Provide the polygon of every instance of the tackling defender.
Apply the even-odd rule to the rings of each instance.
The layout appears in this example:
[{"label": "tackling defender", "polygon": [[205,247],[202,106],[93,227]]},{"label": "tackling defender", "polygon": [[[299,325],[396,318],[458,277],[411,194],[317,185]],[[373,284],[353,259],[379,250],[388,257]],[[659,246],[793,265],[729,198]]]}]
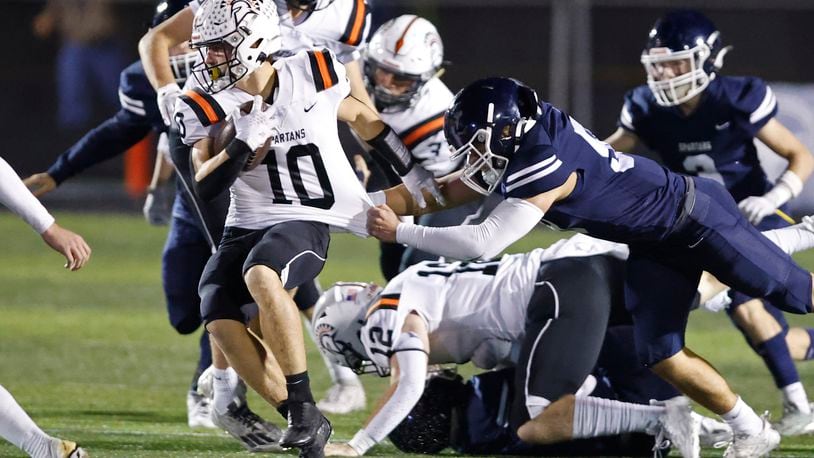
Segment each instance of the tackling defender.
[{"label": "tackling defender", "polygon": [[[91,250],[82,237],[59,226],[54,219],[42,205],[27,189],[18,176],[5,160],[0,157],[0,202],[21,218],[40,234],[47,245],[64,256],[66,260],[65,267],[72,271],[80,270],[90,258]],[[0,384],[0,436],[7,440],[34,458],[88,458],[88,454],[74,442],[53,437],[42,431],[25,412],[8,391]]]},{"label": "tackling defender", "polygon": [[[480,225],[436,228],[400,223],[389,205],[400,214],[422,213],[406,192],[396,187],[375,198],[387,204],[369,211],[368,230],[379,239],[404,243],[451,258],[466,259],[495,256],[543,220],[553,227],[582,230],[599,238],[626,243],[630,246],[625,286],[626,306],[633,317],[637,355],[640,361],[694,400],[724,418],[735,433],[727,456],[746,457],[762,456],[779,445],[779,434],[736,395],[710,364],[685,347],[684,334],[691,303],[703,269],[732,286],[755,297],[766,297],[789,312],[803,314],[812,312],[812,274],[804,270],[747,222],[724,187],[709,179],[678,175],[648,159],[617,153],[574,120],[546,102],[539,101],[533,89],[510,78],[491,78],[474,82],[458,93],[445,118],[446,139],[468,160],[461,174],[444,181],[445,199],[453,205],[498,190],[506,198]],[[537,418],[518,429],[520,439],[534,434]]]},{"label": "tackling defender", "polygon": [[[814,168],[814,159],[806,147],[775,118],[777,104],[771,89],[759,78],[719,75],[728,47],[724,47],[715,25],[700,12],[689,10],[671,11],[655,23],[641,57],[649,82],[628,92],[618,123],[619,127],[606,141],[617,151],[631,151],[638,145],[646,145],[660,155],[669,169],[683,173],[714,179],[727,188],[748,220],[762,230],[789,225],[775,211],[786,212],[785,202],[799,194]],[[784,415],[775,426],[782,435],[793,435],[814,432],[814,414],[793,361],[814,357],[814,330],[797,327],[791,328],[780,310],[762,299],[753,299],[741,293],[733,293],[733,301],[727,312],[752,348],[762,357],[783,396]],[[788,168],[775,185],[771,183],[760,165],[754,142],[755,137],[789,162]]]}]

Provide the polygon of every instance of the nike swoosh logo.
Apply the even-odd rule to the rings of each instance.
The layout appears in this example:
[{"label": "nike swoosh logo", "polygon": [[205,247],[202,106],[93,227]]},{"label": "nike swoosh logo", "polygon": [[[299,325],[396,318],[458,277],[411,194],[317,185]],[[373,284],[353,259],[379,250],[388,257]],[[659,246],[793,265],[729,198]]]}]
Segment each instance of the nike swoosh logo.
[{"label": "nike swoosh logo", "polygon": [[729,121],[728,121],[721,124],[716,124],[715,127],[716,130],[723,130],[729,127],[730,123]]},{"label": "nike swoosh logo", "polygon": [[310,107],[304,108],[304,111],[307,112],[308,112],[315,106],[317,102],[314,102]]}]

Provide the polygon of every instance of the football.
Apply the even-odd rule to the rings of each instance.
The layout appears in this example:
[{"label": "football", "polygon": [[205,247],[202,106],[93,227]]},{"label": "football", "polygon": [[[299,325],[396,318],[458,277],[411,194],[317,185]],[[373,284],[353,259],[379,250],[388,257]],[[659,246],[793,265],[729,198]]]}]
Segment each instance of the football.
[{"label": "football", "polygon": [[[213,150],[218,153],[224,149],[234,138],[236,134],[234,125],[232,119],[224,120],[224,125],[215,137]],[[243,168],[245,172],[253,169],[263,162],[268,152],[270,145],[270,140],[268,140],[262,146],[250,154]],[[241,105],[240,109],[242,113],[249,113],[253,104],[252,100]]]}]

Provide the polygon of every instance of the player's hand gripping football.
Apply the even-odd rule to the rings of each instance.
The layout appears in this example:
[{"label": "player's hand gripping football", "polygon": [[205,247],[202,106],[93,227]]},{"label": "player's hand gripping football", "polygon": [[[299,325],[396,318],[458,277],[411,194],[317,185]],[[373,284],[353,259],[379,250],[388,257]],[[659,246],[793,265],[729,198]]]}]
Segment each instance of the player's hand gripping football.
[{"label": "player's hand gripping football", "polygon": [[390,207],[385,204],[368,209],[367,228],[369,234],[384,242],[396,243],[396,231],[400,220]]},{"label": "player's hand gripping football", "polygon": [[245,143],[253,152],[265,143],[268,138],[272,135],[275,129],[271,120],[271,111],[264,110],[265,104],[261,96],[257,95],[254,98],[251,110],[248,114],[243,114],[238,107],[230,115],[233,120],[235,128],[235,137]]},{"label": "player's hand gripping football", "polygon": [[408,173],[401,177],[405,186],[413,197],[420,208],[426,207],[426,202],[422,191],[425,190],[431,193],[434,198],[439,204],[443,206],[445,202],[432,173],[428,171],[418,164],[414,164]]},{"label": "player's hand gripping football", "polygon": [[37,173],[26,178],[22,181],[29,189],[35,197],[40,197],[55,189],[57,185],[56,181],[47,173]]},{"label": "player's hand gripping football", "polygon": [[60,253],[66,258],[66,263],[64,267],[73,271],[79,270],[89,260],[91,253],[91,249],[81,236],[54,223],[41,234],[42,238],[51,248]]}]

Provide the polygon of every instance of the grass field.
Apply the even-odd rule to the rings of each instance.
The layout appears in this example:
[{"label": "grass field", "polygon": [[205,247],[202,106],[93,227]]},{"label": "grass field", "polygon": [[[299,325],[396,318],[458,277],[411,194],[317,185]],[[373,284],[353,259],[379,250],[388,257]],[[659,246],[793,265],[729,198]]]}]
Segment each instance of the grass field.
[{"label": "grass field", "polygon": [[[61,224],[83,234],[94,250],[92,262],[77,274],[65,271],[58,255],[46,249],[37,235],[17,219],[4,212],[0,216],[0,331],[0,379],[45,431],[82,442],[94,457],[207,457],[248,456],[237,443],[221,433],[186,428],[185,394],[197,355],[197,336],[178,336],[167,322],[160,282],[160,257],[166,229],[149,227],[139,216],[74,214],[57,215]],[[760,360],[747,347],[723,314],[693,313],[688,335],[689,346],[708,358],[756,410],[769,410],[778,419],[781,400]],[[376,243],[351,236],[335,236],[332,242],[329,261],[321,278],[324,287],[338,280],[379,280]],[[785,439],[776,457],[814,456],[814,438]],[[334,439],[347,440],[354,434],[367,414],[332,417],[335,428]],[[321,395],[330,384],[314,348],[310,346],[311,375],[316,395]],[[545,245],[561,235],[542,231],[522,241],[509,250],[515,252]],[[814,393],[814,364],[802,363],[799,369],[810,393]],[[257,412],[278,423],[279,416],[254,396],[250,401]],[[384,380],[365,377],[370,402],[384,388]],[[399,455],[395,447],[384,443],[371,451],[371,455],[386,456]],[[16,448],[0,440],[0,457],[24,456]],[[814,269],[814,255],[798,256],[804,265]],[[721,451],[709,449],[704,456],[720,456]],[[814,320],[795,318],[792,322],[814,324]]]}]

